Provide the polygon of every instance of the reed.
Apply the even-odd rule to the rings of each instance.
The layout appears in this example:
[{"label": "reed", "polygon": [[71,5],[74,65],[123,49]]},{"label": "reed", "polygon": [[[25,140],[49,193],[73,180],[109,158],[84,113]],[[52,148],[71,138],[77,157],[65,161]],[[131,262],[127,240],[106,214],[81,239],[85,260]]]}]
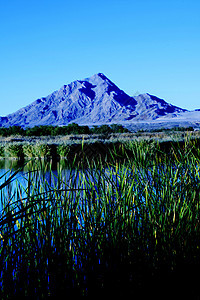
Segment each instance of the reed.
[{"label": "reed", "polygon": [[72,163],[66,174],[60,165],[55,175],[50,166],[42,160],[39,168],[32,167],[32,170],[24,174],[24,181],[14,180],[19,172],[11,173],[0,187],[1,193],[0,240],[1,299],[17,296],[30,296],[41,299],[51,296],[71,295],[75,296],[114,295],[133,295],[139,291],[141,298],[146,293],[155,296],[162,286],[165,290],[165,295],[168,291],[175,293],[177,286],[180,297],[179,285],[187,280],[187,285],[191,293],[195,293],[195,275],[200,263],[200,225],[199,220],[200,208],[200,152],[195,141],[186,140],[184,145],[171,145],[166,154],[161,145],[134,144],[127,151],[124,145],[121,153],[126,159],[117,159],[114,148],[111,154],[112,159],[84,160]]},{"label": "reed", "polygon": [[29,158],[34,157],[41,157],[39,158],[47,157],[51,155],[51,146],[50,146],[47,144],[24,144],[23,146],[23,150],[24,156]]},{"label": "reed", "polygon": [[22,159],[24,157],[23,148],[21,144],[14,143],[6,145],[5,144],[4,152],[3,154],[3,148],[1,151],[2,156],[4,154],[6,158],[7,157],[11,157],[17,159]]}]

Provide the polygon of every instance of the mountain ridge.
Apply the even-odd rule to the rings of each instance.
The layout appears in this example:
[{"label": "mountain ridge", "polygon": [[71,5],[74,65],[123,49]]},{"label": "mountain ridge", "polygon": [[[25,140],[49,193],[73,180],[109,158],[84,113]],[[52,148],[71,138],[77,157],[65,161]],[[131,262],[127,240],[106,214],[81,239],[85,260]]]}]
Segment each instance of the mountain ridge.
[{"label": "mountain ridge", "polygon": [[[118,123],[125,124],[144,122],[152,122],[166,118],[173,119],[183,115],[185,113],[189,113],[189,111],[168,103],[164,100],[147,93],[132,97],[127,94],[113,83],[113,82],[102,73],[98,73],[83,80],[77,80],[63,86],[58,90],[53,92],[46,97],[39,98],[30,104],[5,117],[0,117],[0,126],[6,127],[16,125],[24,127],[32,127],[38,125],[56,125],[61,126],[74,122],[80,125],[94,125]],[[195,112],[200,116],[200,111]]]}]

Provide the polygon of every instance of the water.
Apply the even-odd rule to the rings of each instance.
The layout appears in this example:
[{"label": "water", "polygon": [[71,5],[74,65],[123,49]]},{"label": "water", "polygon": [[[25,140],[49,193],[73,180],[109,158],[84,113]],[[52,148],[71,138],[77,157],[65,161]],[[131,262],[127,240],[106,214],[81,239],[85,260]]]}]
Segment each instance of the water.
[{"label": "water", "polygon": [[[26,205],[32,199],[37,199],[37,195],[41,194],[48,199],[51,194],[55,192],[55,190],[60,192],[60,197],[66,198],[66,192],[72,194],[70,197],[75,199],[77,194],[79,199],[91,199],[91,192],[92,192],[96,201],[102,197],[106,197],[110,194],[113,200],[124,199],[127,193],[137,191],[139,184],[141,193],[140,201],[145,202],[144,191],[147,184],[150,185],[152,180],[151,171],[146,172],[145,168],[138,169],[129,164],[119,166],[117,163],[108,165],[100,169],[96,168],[84,169],[73,168],[69,167],[69,162],[66,160],[54,161],[56,160],[39,160],[37,159],[23,162],[15,160],[4,160],[0,161],[0,185],[4,184],[11,176],[11,180],[9,184],[5,184],[4,188],[0,188],[0,216],[3,208],[9,203],[19,202],[24,199]],[[14,208],[16,210],[17,203]]]},{"label": "water", "polygon": [[[63,180],[68,181],[70,177],[69,168],[65,167],[66,161],[59,162],[53,161],[48,162],[44,160],[24,161],[25,162],[14,160],[1,160],[0,163],[0,211],[2,208],[2,199],[8,203],[10,201],[15,201],[20,198],[24,198],[27,197],[27,193],[31,193],[30,187],[28,185],[28,179],[35,185],[39,185],[39,182],[46,182],[46,184],[50,186],[57,185],[58,172],[62,169],[62,174]],[[5,183],[9,180],[9,184]],[[5,187],[2,185],[5,184]]]},{"label": "water", "polygon": [[47,197],[48,199],[49,192],[54,189],[59,190],[66,190],[77,189],[77,191],[69,191],[75,199],[75,193],[79,193],[78,198],[90,199],[91,195],[89,197],[91,190],[97,199],[98,197],[99,189],[104,190],[101,194],[106,195],[112,190],[113,196],[113,200],[121,194],[121,198],[125,197],[120,193],[123,193],[120,188],[121,183],[123,180],[124,171],[126,174],[125,184],[131,185],[133,179],[131,168],[130,170],[125,168],[119,171],[115,165],[103,168],[103,170],[94,169],[75,169],[69,168],[67,160],[53,161],[37,160],[24,162],[9,160],[0,161],[0,185],[4,184],[12,174],[16,175],[11,179],[11,183],[0,190],[0,215],[3,207],[8,203],[19,202],[24,198],[26,203],[31,197],[31,195],[35,195],[46,192]]}]

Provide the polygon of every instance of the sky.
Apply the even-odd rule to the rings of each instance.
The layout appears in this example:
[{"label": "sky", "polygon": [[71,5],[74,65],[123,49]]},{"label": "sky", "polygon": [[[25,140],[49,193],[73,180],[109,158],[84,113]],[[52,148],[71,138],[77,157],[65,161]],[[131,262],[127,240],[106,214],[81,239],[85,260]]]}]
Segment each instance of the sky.
[{"label": "sky", "polygon": [[75,80],[87,78],[97,73],[103,73],[121,89],[131,96],[142,93],[149,93],[157,96],[174,105],[191,110],[200,108],[200,0],[103,0],[99,1],[85,0],[70,1],[66,0],[28,0],[0,0],[0,116],[4,116],[17,110],[50,93]]}]

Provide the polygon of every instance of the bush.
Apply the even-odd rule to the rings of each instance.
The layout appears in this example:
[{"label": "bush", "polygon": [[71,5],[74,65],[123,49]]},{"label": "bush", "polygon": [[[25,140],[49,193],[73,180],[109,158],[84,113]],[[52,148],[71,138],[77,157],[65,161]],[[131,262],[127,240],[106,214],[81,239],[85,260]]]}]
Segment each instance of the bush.
[{"label": "bush", "polygon": [[24,145],[23,147],[24,155],[27,157],[47,157],[51,155],[51,147],[49,145],[45,144],[36,144],[34,145],[30,144],[28,145]]},{"label": "bush", "polygon": [[46,144],[46,145],[44,144],[40,144],[42,145],[36,145],[35,148],[35,152],[37,157],[46,157],[51,155],[51,151],[50,146]]},{"label": "bush", "polygon": [[52,126],[35,126],[32,128],[27,128],[26,131],[26,136],[39,136],[52,135],[54,127]]},{"label": "bush", "polygon": [[25,134],[25,130],[22,127],[18,126],[12,126],[11,128],[11,126],[8,128],[1,127],[0,130],[0,136],[4,136],[19,135],[23,135]]},{"label": "bush", "polygon": [[113,133],[126,133],[130,131],[128,129],[123,127],[122,125],[116,124],[112,124],[111,127]]},{"label": "bush", "polygon": [[35,148],[35,146],[31,144],[25,144],[27,145],[23,145],[23,150],[25,158],[26,157],[35,157],[36,152],[34,148]]},{"label": "bush", "polygon": [[8,129],[6,128],[1,127],[0,130],[0,136],[7,136],[8,134]]},{"label": "bush", "polygon": [[91,130],[92,133],[97,134],[107,134],[112,133],[112,128],[111,130],[110,126],[106,125],[102,125],[100,126],[94,126]]},{"label": "bush", "polygon": [[12,144],[10,145],[6,145],[5,148],[5,156],[8,157],[20,159],[24,157],[23,148],[21,144]]},{"label": "bush", "polygon": [[73,123],[66,126],[60,126],[62,127],[56,126],[35,126],[32,128],[27,128],[25,134],[28,136],[42,136],[49,135],[54,136],[59,135],[78,134],[85,134],[89,133],[89,127],[87,126],[81,126],[77,125],[79,124]]}]

